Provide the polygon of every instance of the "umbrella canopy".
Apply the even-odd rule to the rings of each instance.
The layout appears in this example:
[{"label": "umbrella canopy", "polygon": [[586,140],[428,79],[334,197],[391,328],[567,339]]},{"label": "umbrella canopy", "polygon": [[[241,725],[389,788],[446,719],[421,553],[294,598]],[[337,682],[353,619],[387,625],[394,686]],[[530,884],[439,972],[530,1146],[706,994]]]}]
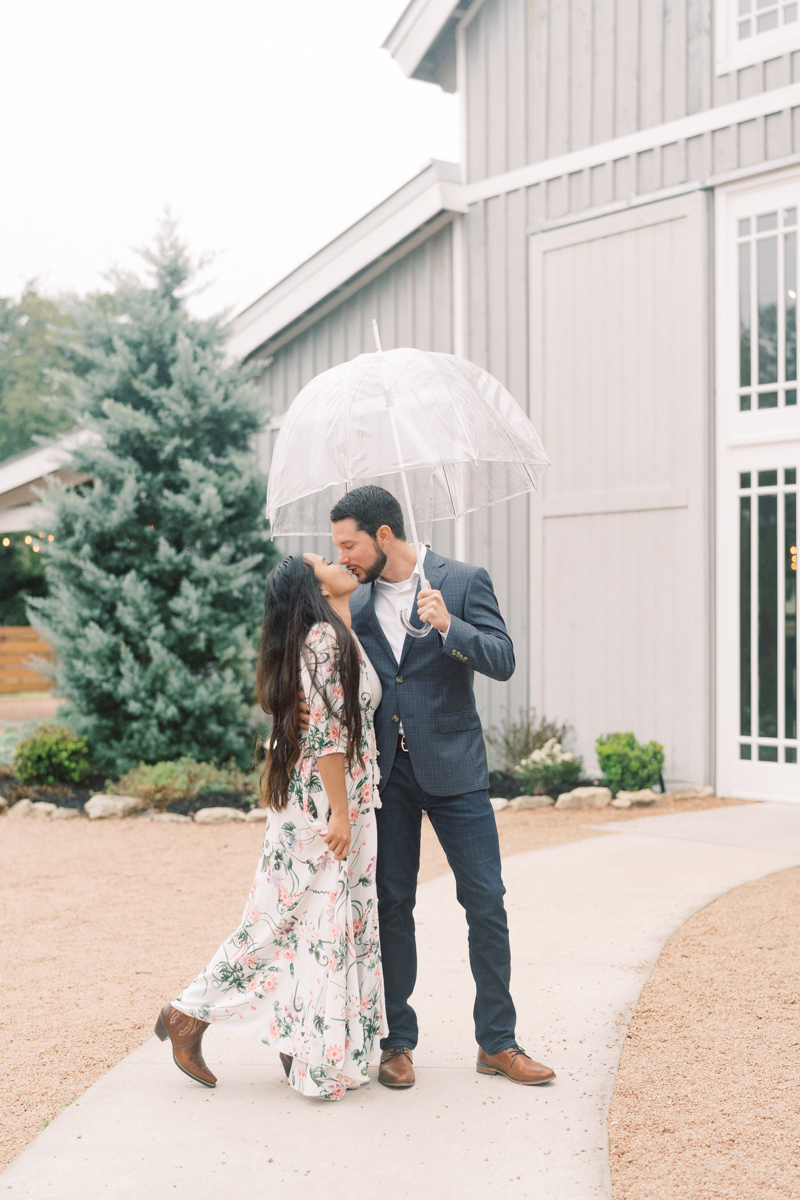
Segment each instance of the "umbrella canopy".
[{"label": "umbrella canopy", "polygon": [[405,501],[412,524],[447,519],[535,490],[549,462],[539,437],[523,410],[497,380],[477,365],[452,355],[405,348],[363,355],[319,375],[300,392],[288,410],[275,445],[269,478],[267,513],[274,535],[329,534],[331,507],[348,491],[368,483],[378,484]]}]

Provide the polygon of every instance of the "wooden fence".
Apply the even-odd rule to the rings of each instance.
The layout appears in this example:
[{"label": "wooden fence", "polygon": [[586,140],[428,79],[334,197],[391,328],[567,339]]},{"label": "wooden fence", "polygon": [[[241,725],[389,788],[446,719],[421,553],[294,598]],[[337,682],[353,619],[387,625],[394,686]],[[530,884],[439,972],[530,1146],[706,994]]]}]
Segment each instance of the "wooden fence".
[{"label": "wooden fence", "polygon": [[29,626],[7,627],[0,626],[0,694],[48,691],[52,686],[52,682],[33,670],[29,662],[32,657],[52,658],[52,647],[40,637],[36,630]]}]

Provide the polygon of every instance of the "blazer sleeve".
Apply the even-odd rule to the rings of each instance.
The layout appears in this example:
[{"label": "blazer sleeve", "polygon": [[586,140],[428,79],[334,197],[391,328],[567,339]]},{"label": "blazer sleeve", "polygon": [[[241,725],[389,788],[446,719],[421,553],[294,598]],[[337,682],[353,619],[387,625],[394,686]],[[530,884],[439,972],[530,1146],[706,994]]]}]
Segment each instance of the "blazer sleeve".
[{"label": "blazer sleeve", "polygon": [[312,752],[318,758],[327,755],[347,752],[346,730],[342,721],[344,695],[341,680],[336,639],[332,627],[327,624],[319,624],[312,627],[307,636],[301,661],[301,683],[310,712],[308,732],[305,736]]},{"label": "blazer sleeve", "polygon": [[499,681],[510,679],[515,669],[513,645],[500,612],[489,574],[484,568],[478,568],[470,579],[465,599],[463,619],[452,615],[450,628],[442,644],[442,653],[479,673]]}]

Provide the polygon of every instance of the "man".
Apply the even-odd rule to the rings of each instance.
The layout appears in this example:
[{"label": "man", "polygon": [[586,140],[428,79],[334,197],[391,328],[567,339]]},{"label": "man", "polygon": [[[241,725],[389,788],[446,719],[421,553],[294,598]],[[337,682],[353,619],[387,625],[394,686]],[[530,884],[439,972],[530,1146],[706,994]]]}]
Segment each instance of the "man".
[{"label": "man", "polygon": [[[476,987],[474,1014],[480,1074],[500,1074],[519,1084],[541,1084],[555,1077],[553,1071],[529,1058],[515,1040],[516,1013],[510,994],[510,951],[496,822],[489,798],[486,753],[472,685],[474,671],[499,680],[509,679],[515,667],[513,650],[487,571],[426,552],[421,590],[415,548],[406,541],[402,511],[395,497],[381,487],[363,486],[350,492],[331,510],[332,534],[340,562],[364,584],[351,598],[352,624],[382,682],[383,698],[375,719],[380,758],[382,807],[376,811],[378,834],[377,890],[389,1036],[383,1040],[379,1081],[387,1087],[406,1088],[414,1085],[413,1051],[418,1039],[417,1016],[408,1001],[416,983],[417,965],[414,918],[422,813],[427,812],[455,876],[459,901],[465,909],[469,930],[470,963]],[[434,627],[424,639],[406,636],[399,613],[413,614],[415,598],[418,618]]]}]

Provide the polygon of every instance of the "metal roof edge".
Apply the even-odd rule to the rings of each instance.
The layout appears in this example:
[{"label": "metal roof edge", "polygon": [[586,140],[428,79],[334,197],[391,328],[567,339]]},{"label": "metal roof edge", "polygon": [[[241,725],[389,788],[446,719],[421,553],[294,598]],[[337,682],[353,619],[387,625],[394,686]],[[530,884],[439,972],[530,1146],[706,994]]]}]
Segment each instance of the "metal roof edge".
[{"label": "metal roof edge", "polygon": [[230,321],[227,354],[229,361],[242,361],[281,330],[430,220],[440,211],[466,212],[460,165],[433,159],[423,170],[312,256]]},{"label": "metal roof edge", "polygon": [[411,77],[422,61],[453,12],[458,6],[458,0],[410,0],[382,45],[399,64],[406,76]]}]

